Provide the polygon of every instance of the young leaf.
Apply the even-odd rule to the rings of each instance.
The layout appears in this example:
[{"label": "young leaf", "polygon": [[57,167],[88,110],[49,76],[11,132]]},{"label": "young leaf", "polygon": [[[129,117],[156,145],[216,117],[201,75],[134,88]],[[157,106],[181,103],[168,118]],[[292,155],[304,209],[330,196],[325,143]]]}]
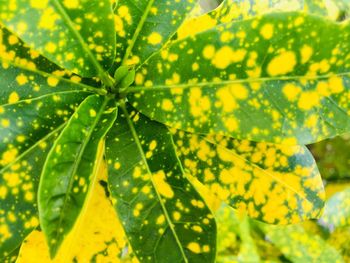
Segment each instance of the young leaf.
[{"label": "young leaf", "polygon": [[337,228],[338,228],[350,225],[350,188],[347,189],[332,196],[326,203],[324,212],[322,216],[319,220],[321,224],[326,226],[332,231]]},{"label": "young leaf", "polygon": [[177,151],[187,173],[195,177],[221,199],[235,208],[246,210],[250,217],[274,224],[288,224],[318,217],[324,205],[324,193],[323,184],[314,159],[305,146],[285,146],[262,143],[257,143],[246,141],[234,140],[219,136],[214,137],[189,134],[178,132],[173,135]]},{"label": "young leaf", "polygon": [[[348,101],[343,99],[349,94],[348,64],[350,44],[348,32],[349,24],[338,24],[322,18],[293,12],[291,13],[274,13],[250,20],[224,24],[207,31],[174,43],[151,58],[143,68],[139,70],[136,76],[136,87],[130,90],[129,100],[132,105],[151,118],[173,127],[199,133],[218,133],[237,138],[290,144],[315,142],[350,130],[350,124],[347,112],[350,107]],[[177,56],[177,60],[170,59]]]},{"label": "young leaf", "polygon": [[74,1],[52,0],[17,0],[15,5],[12,1],[0,0],[0,8],[1,22],[33,48],[43,54],[48,58],[59,65],[83,76],[88,77],[99,75],[104,75],[103,71],[108,69],[111,65],[114,58],[115,50],[115,33],[113,25],[113,17],[111,5],[109,0],[86,0]]},{"label": "young leaf", "polygon": [[106,144],[106,153],[109,166],[109,185],[112,195],[116,199],[115,206],[134,252],[142,262],[214,262],[216,249],[216,226],[213,216],[202,198],[184,176],[181,165],[176,156],[170,134],[165,126],[150,120],[141,114],[136,113],[131,107],[122,106],[123,114],[119,116],[116,124],[107,135]]},{"label": "young leaf", "polygon": [[276,245],[282,252],[285,257],[291,261],[296,263],[315,262],[330,262],[345,263],[342,257],[337,250],[329,245],[317,235],[311,235],[306,232],[301,226],[297,225],[281,227],[258,224],[262,227],[261,228],[266,234],[266,238]]},{"label": "young leaf", "polygon": [[71,229],[80,213],[96,177],[94,173],[98,160],[96,158],[99,144],[115,120],[116,116],[116,106],[114,101],[96,95],[92,95],[87,98],[79,107],[73,115],[55,143],[50,152],[45,163],[40,181],[38,197],[40,224],[48,242],[51,256],[55,255],[63,240]]},{"label": "young leaf", "polygon": [[123,62],[129,64],[137,64],[142,63],[155,52],[159,50],[170,38],[175,32],[195,5],[198,0],[167,1],[163,0],[138,1],[134,0],[126,0],[124,1],[117,1],[117,5],[115,8],[115,16],[117,36],[117,63]]}]

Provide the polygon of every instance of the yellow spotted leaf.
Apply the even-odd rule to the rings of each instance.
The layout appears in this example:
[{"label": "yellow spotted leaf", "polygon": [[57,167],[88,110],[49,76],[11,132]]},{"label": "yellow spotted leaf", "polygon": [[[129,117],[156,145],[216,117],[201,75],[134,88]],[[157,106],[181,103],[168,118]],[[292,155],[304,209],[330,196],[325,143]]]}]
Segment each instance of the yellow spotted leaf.
[{"label": "yellow spotted leaf", "polygon": [[221,136],[203,136],[185,133],[181,131],[174,131],[174,141],[177,148],[177,152],[186,172],[195,177],[221,199],[233,207],[246,212],[252,218],[275,224],[286,224],[295,223],[320,216],[324,203],[324,192],[323,183],[314,160],[307,148],[302,146],[286,146],[229,139]]}]

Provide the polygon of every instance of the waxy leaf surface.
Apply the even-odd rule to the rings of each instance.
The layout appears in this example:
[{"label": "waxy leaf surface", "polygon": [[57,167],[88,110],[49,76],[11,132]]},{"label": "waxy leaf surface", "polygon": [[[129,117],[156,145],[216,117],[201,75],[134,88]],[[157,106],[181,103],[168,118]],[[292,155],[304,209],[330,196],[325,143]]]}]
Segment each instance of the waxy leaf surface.
[{"label": "waxy leaf surface", "polygon": [[319,17],[291,11],[291,13],[273,13],[249,20],[225,24],[185,39],[177,41],[151,58],[144,67],[140,69],[136,75],[136,87],[130,89],[129,99],[132,105],[151,118],[176,128],[199,133],[217,133],[240,139],[247,139],[257,141],[266,141],[286,144],[309,143],[349,131],[350,127],[349,116],[349,78],[350,56],[349,35],[350,27],[349,23],[339,24]]},{"label": "waxy leaf surface", "polygon": [[134,252],[141,262],[214,262],[216,250],[216,226],[213,216],[203,200],[190,183],[184,176],[180,163],[176,156],[170,133],[164,125],[152,121],[128,107],[123,109],[123,115],[118,116],[116,124],[107,135],[106,144],[106,153],[109,166],[109,185],[112,195],[116,199],[115,206]]},{"label": "waxy leaf surface", "polygon": [[95,76],[102,74],[103,70],[107,70],[111,65],[114,59],[115,49],[115,35],[112,8],[111,4],[109,0],[81,0],[77,1],[61,0],[20,0],[14,1],[0,0],[0,22],[14,32],[34,49],[40,52],[60,66],[86,77]]},{"label": "waxy leaf surface", "polygon": [[161,48],[172,36],[185,19],[187,15],[193,8],[198,0],[183,0],[179,1],[163,0],[152,0],[148,1],[140,0],[125,0],[123,1],[117,1],[117,5],[114,10],[115,14],[115,25],[117,36],[117,63],[123,62],[129,64],[138,64],[143,62],[153,53]]},{"label": "waxy leaf surface", "polygon": [[114,101],[97,95],[92,95],[87,98],[79,107],[70,119],[52,148],[48,156],[41,176],[38,196],[39,206],[40,223],[49,245],[51,257],[55,255],[63,240],[72,228],[84,206],[86,200],[89,200],[91,185],[93,185],[96,179],[96,170],[100,161],[97,157],[99,144],[101,143],[106,133],[116,119],[116,106]]},{"label": "waxy leaf surface", "polygon": [[235,208],[246,211],[250,217],[269,223],[280,224],[287,224],[299,222],[311,218],[318,217],[324,204],[324,193],[323,184],[315,162],[307,148],[300,146],[285,146],[263,143],[257,143],[246,141],[234,140],[219,136],[201,136],[177,131],[174,135],[174,141],[177,147],[177,151],[187,173],[193,176],[209,188],[215,195]]}]

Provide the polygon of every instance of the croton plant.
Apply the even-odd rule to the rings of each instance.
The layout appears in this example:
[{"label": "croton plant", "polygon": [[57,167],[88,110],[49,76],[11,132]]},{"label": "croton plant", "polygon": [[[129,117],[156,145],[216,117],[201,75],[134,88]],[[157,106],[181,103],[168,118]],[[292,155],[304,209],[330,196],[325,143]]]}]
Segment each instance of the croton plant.
[{"label": "croton plant", "polygon": [[97,182],[97,174],[101,165],[108,164],[108,183],[106,187],[133,251],[140,262],[214,262],[216,255],[216,219],[195,185],[200,184],[227,204],[252,218],[271,224],[292,224],[320,216],[324,205],[324,190],[321,177],[313,157],[305,145],[350,131],[350,25],[325,15],[323,1],[266,1],[226,0],[215,11],[197,16],[197,0],[0,0],[0,206],[0,257],[11,255],[33,229],[41,227],[53,258],[92,199],[91,190]]}]

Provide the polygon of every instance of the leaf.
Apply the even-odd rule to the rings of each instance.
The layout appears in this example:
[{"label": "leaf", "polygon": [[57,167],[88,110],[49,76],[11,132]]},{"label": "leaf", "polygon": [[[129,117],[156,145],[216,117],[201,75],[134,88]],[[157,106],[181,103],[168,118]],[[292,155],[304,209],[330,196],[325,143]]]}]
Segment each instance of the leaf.
[{"label": "leaf", "polygon": [[267,0],[256,1],[246,0],[224,0],[220,5],[220,6],[208,13],[188,19],[181,25],[177,32],[178,39],[182,39],[210,29],[220,24],[251,18],[255,16],[276,11],[296,11],[303,10],[304,6],[304,1],[300,0],[294,0],[290,1],[280,0],[273,1]]},{"label": "leaf", "polygon": [[14,3],[14,1],[0,0],[0,8],[1,22],[32,47],[60,66],[86,77],[99,75],[108,79],[104,71],[110,67],[114,59],[115,49],[115,32],[113,26],[113,18],[111,5],[109,0],[79,0],[75,1],[63,0],[18,0]]},{"label": "leaf", "polygon": [[282,252],[285,257],[291,261],[296,263],[315,262],[328,262],[343,263],[344,261],[342,257],[339,252],[329,245],[317,235],[312,236],[306,233],[304,229],[300,225],[296,225],[281,227],[264,225],[260,227],[266,232],[266,238],[276,245]]},{"label": "leaf", "polygon": [[317,161],[317,164],[319,168],[323,178],[329,180],[338,180],[350,178],[350,174],[349,170],[350,164],[350,138],[348,134],[343,136],[334,138],[326,140],[310,146],[311,151]]},{"label": "leaf", "polygon": [[97,177],[96,183],[93,187],[91,194],[91,201],[87,203],[86,209],[86,213],[80,215],[77,223],[64,242],[60,251],[55,259],[51,260],[49,254],[49,250],[42,232],[34,231],[28,236],[22,246],[17,263],[32,263],[43,262],[47,263],[84,262],[119,262],[121,251],[126,245],[126,237],[121,224],[117,218],[115,210],[106,193],[104,188],[107,178],[107,165],[102,161]]},{"label": "leaf", "polygon": [[216,225],[213,216],[201,197],[195,190],[183,174],[182,168],[175,154],[170,134],[165,126],[150,120],[141,114],[136,113],[131,107],[120,106],[123,114],[119,116],[116,124],[107,135],[106,144],[106,154],[109,167],[109,185],[112,195],[116,199],[114,204],[134,252],[141,262],[214,262],[216,250]]},{"label": "leaf", "polygon": [[114,101],[96,95],[92,95],[87,98],[79,107],[70,119],[55,143],[50,152],[45,163],[41,177],[38,194],[39,214],[41,227],[46,237],[50,250],[51,257],[55,256],[63,240],[72,228],[90,195],[90,190],[96,179],[96,168],[99,161],[97,158],[98,146],[115,120],[116,116],[116,106]]},{"label": "leaf", "polygon": [[324,204],[324,191],[323,184],[314,159],[305,146],[285,146],[263,143],[256,143],[247,141],[235,140],[220,136],[202,136],[173,130],[174,141],[177,148],[177,152],[186,172],[196,178],[221,199],[233,207],[247,212],[250,217],[269,223],[278,224],[286,224],[295,223],[319,216]]},{"label": "leaf", "polygon": [[195,5],[198,0],[166,1],[156,1],[154,0],[146,1],[126,0],[124,1],[117,1],[117,5],[114,10],[115,14],[115,26],[117,34],[117,63],[130,64],[141,64],[155,52],[159,50],[172,36]]},{"label": "leaf", "polygon": [[350,225],[350,188],[345,190],[337,193],[330,198],[326,203],[324,212],[322,216],[319,220],[322,226],[326,226],[332,233],[335,229]]},{"label": "leaf", "polygon": [[[348,95],[348,43],[348,25],[337,24],[321,18],[293,12],[291,13],[274,13],[250,20],[226,24],[174,43],[168,48],[153,56],[148,62],[136,75],[136,87],[130,89],[129,102],[144,114],[151,118],[176,128],[198,133],[218,133],[236,138],[287,144],[304,144],[314,142],[349,131],[348,101],[343,99]],[[175,62],[169,58],[179,56]]]}]

